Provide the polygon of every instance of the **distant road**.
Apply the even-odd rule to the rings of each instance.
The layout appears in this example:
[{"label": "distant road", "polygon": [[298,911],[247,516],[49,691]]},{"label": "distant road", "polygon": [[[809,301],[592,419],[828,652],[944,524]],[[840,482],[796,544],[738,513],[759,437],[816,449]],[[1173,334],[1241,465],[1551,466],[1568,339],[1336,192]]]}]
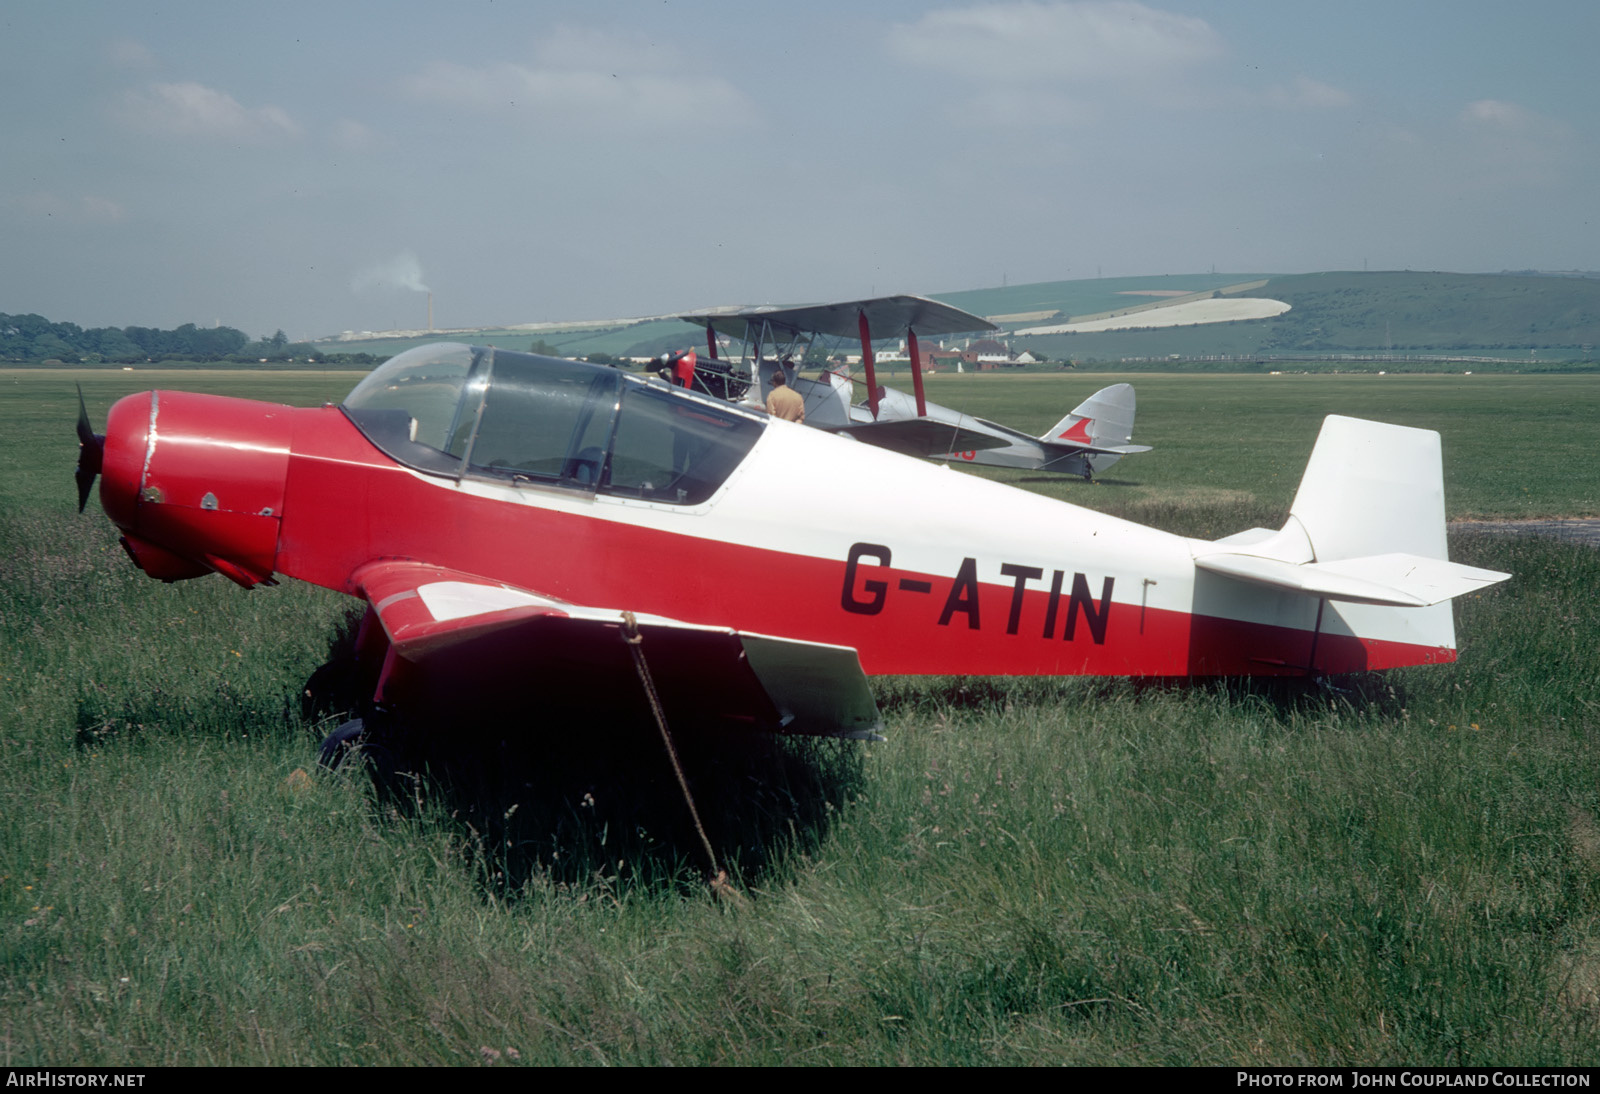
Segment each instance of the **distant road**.
[{"label": "distant road", "polygon": [[1586,518],[1564,518],[1552,520],[1485,521],[1470,520],[1451,522],[1451,530],[1510,534],[1541,535],[1600,548],[1600,519]]}]

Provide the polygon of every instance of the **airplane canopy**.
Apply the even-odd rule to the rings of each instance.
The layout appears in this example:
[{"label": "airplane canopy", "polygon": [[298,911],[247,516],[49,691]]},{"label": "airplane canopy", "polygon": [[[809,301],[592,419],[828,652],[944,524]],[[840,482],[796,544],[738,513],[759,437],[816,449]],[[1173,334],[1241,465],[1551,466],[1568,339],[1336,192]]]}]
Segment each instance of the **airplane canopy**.
[{"label": "airplane canopy", "polygon": [[391,359],[361,381],[340,406],[349,419],[379,449],[399,462],[429,474],[487,479],[513,485],[558,487],[674,505],[698,505],[713,496],[764,431],[765,418],[716,401],[584,362],[453,343],[420,345]]},{"label": "airplane canopy", "polygon": [[766,306],[718,308],[680,316],[684,321],[713,329],[730,337],[745,338],[747,325],[766,324],[774,330],[855,338],[859,330],[859,316],[864,313],[874,338],[902,337],[910,328],[920,335],[932,336],[999,329],[979,316],[927,298],[905,294],[873,299],[786,307]]}]

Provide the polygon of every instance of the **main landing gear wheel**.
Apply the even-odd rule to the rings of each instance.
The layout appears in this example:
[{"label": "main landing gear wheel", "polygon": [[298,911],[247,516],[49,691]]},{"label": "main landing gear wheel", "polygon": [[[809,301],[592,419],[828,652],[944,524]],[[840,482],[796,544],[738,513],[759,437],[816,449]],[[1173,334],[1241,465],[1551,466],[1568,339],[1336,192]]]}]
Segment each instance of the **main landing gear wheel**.
[{"label": "main landing gear wheel", "polygon": [[334,772],[350,766],[364,767],[380,787],[391,787],[402,770],[402,757],[406,756],[392,716],[387,710],[368,711],[365,716],[352,718],[343,723],[323,740],[319,750],[319,765]]},{"label": "main landing gear wheel", "polygon": [[343,723],[322,741],[319,752],[319,764],[330,770],[337,770],[352,757],[359,755],[368,749],[368,736],[365,721],[359,717]]}]

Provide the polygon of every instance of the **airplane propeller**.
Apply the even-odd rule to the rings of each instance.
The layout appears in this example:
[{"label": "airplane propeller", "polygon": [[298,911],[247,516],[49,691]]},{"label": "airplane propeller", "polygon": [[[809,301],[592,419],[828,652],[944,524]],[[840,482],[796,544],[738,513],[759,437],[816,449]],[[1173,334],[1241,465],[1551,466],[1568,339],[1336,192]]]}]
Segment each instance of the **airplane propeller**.
[{"label": "airplane propeller", "polygon": [[102,470],[105,435],[93,433],[80,385],[78,386],[79,415],[75,426],[80,445],[79,461],[74,475],[78,491],[78,510],[80,514],[84,511],[93,483]]}]

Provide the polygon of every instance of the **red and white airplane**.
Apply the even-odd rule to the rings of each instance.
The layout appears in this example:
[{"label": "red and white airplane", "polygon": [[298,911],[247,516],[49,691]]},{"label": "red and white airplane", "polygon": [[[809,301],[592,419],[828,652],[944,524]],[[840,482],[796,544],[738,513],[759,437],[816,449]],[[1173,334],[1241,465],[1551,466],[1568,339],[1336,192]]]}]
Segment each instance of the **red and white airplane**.
[{"label": "red and white airplane", "polygon": [[471,688],[515,685],[530,697],[573,687],[584,704],[627,689],[633,675],[625,636],[635,626],[670,717],[717,718],[771,731],[862,736],[880,727],[867,674],[1321,675],[1455,660],[1456,643],[1449,599],[1508,577],[1447,561],[1439,436],[1434,432],[1332,416],[1326,420],[1285,526],[1208,541],[1177,536],[769,417],[762,412],[584,362],[445,343],[405,351],[365,377],[340,405],[309,409],[169,390],[134,394],[113,405],[103,437],[80,415],[80,509],[98,472],[101,500],[134,563],[166,582],[217,572],[247,589],[289,576],[362,598],[369,607],[359,643],[376,702],[449,704]]},{"label": "red and white airplane", "polygon": [[[929,298],[901,295],[826,304],[719,308],[679,317],[705,329],[709,360],[698,363],[693,352],[674,356],[671,373],[677,382],[725,398],[744,398],[748,405],[764,407],[772,374],[781,369],[788,384],[804,398],[806,424],[905,454],[933,459],[1093,477],[1126,455],[1150,451],[1150,447],[1130,444],[1136,408],[1132,385],[1118,384],[1096,391],[1039,438],[926,400],[919,337],[994,331],[999,328],[986,319]],[[819,341],[858,339],[866,399],[852,406],[852,380],[834,371],[812,380],[799,376],[795,364]],[[913,395],[877,384],[873,342],[885,338],[904,339],[913,383]],[[721,356],[717,334],[739,343],[737,358]]]}]

